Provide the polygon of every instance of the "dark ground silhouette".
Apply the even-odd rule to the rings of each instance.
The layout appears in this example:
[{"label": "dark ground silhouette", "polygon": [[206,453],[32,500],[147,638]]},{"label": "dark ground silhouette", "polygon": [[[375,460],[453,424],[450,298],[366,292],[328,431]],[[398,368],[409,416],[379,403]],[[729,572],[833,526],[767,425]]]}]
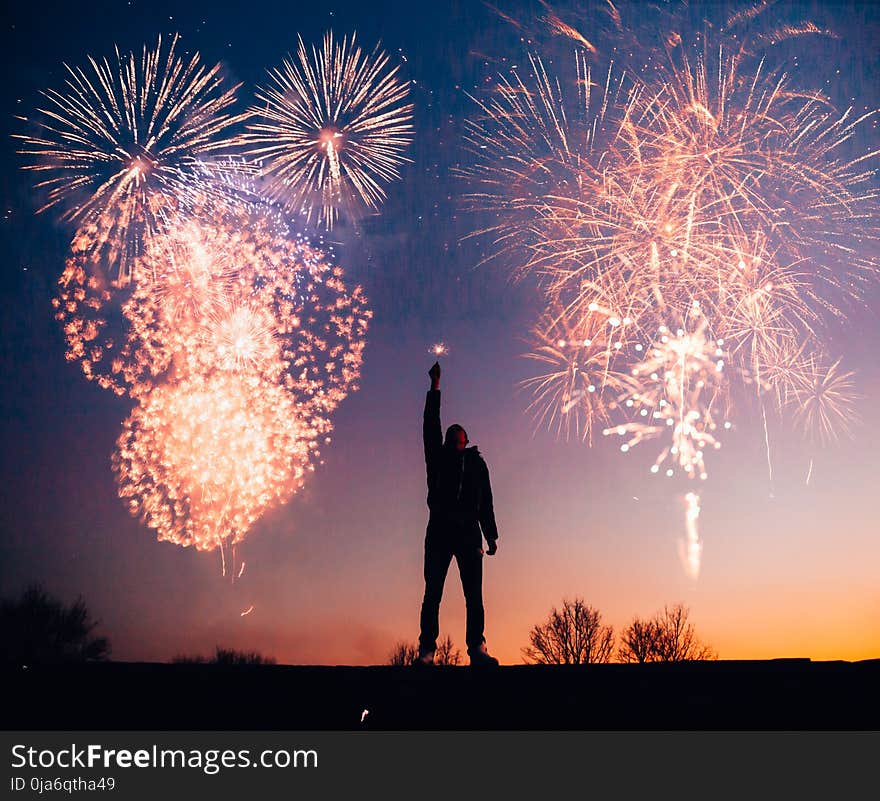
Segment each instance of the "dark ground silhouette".
[{"label": "dark ground silhouette", "polygon": [[503,666],[489,670],[466,667],[373,667],[121,663],[108,662],[6,669],[0,677],[6,699],[0,709],[1,728],[32,730],[360,730],[880,730],[880,659],[857,662],[812,662],[808,660],[718,661],[684,663]]}]

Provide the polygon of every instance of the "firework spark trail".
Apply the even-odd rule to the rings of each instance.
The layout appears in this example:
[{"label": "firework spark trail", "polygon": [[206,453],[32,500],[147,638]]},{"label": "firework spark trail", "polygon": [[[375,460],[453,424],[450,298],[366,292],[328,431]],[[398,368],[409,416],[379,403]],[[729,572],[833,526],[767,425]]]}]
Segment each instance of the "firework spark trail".
[{"label": "firework spark trail", "polygon": [[699,577],[703,544],[700,539],[698,524],[701,509],[699,495],[693,492],[688,492],[684,497],[686,508],[685,516],[686,524],[686,540],[681,543],[680,554],[685,571],[690,578],[695,579]]},{"label": "firework spark trail", "polygon": [[406,103],[409,85],[398,77],[399,66],[390,67],[390,58],[377,48],[367,55],[356,42],[356,36],[336,40],[327,32],[322,47],[308,50],[301,37],[296,58],[286,58],[281,67],[269,71],[270,84],[256,92],[260,105],[253,106],[248,131],[237,139],[251,157],[260,161],[264,173],[270,180],[272,197],[331,229],[342,211],[354,211],[355,202],[374,211],[386,197],[383,186],[399,177],[399,165],[409,160],[404,153],[412,138],[412,104]]},{"label": "firework spark trail", "polygon": [[[466,197],[469,207],[476,211],[491,210],[501,217],[473,234],[492,238],[496,252],[524,254],[517,273],[554,271],[568,259],[577,259],[582,238],[560,237],[560,225],[570,214],[570,194],[592,193],[601,187],[608,170],[596,166],[595,155],[610,161],[614,152],[604,153],[602,145],[616,134],[603,135],[609,95],[627,95],[622,82],[607,75],[604,94],[595,93],[591,69],[580,55],[576,55],[576,89],[574,101],[569,106],[557,80],[549,75],[541,58],[529,55],[530,70],[524,75],[518,71],[511,77],[501,75],[495,95],[484,101],[473,97],[481,112],[479,119],[467,120],[466,142],[475,159],[474,164],[457,172],[476,186]],[[575,212],[578,225],[585,231],[592,220]]]},{"label": "firework spark trail", "polygon": [[45,105],[35,121],[38,133],[14,135],[21,143],[19,151],[28,161],[24,168],[38,175],[37,188],[48,196],[40,211],[57,206],[64,207],[63,218],[77,224],[79,239],[87,239],[94,259],[119,286],[129,283],[133,261],[146,241],[164,229],[163,216],[168,209],[183,205],[188,194],[187,182],[196,174],[200,161],[228,147],[229,128],[243,118],[231,111],[238,85],[225,89],[220,64],[208,69],[197,54],[186,60],[175,53],[179,37],[175,35],[166,51],[160,36],[154,50],[144,47],[142,55],[116,53],[116,60],[89,58],[90,68],[64,66],[68,75],[65,89],[44,91]]},{"label": "firework spark trail", "polygon": [[772,490],[773,472],[770,441],[769,430],[767,421],[766,408],[762,397],[760,400],[763,426],[765,443],[766,454],[768,469],[768,478],[771,488],[771,496],[772,494]]}]

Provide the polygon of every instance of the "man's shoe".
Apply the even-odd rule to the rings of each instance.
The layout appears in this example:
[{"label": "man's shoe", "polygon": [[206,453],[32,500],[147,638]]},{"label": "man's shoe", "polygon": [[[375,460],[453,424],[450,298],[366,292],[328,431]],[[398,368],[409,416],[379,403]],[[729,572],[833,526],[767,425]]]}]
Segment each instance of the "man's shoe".
[{"label": "man's shoe", "polygon": [[485,644],[481,644],[477,650],[469,651],[470,665],[476,667],[485,667],[498,666],[499,662],[495,657],[491,656],[488,652]]},{"label": "man's shoe", "polygon": [[432,649],[427,649],[419,648],[418,656],[416,658],[413,663],[414,666],[430,666],[434,664],[435,651]]}]

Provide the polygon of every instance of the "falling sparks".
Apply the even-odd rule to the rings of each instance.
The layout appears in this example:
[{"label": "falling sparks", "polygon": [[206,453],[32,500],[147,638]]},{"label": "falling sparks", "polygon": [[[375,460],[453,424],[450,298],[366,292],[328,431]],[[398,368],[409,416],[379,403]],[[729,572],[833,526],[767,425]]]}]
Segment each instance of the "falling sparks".
[{"label": "falling sparks", "polygon": [[240,616],[243,617],[248,615],[255,609],[254,605],[251,605],[245,610],[240,613]]},{"label": "falling sparks", "polygon": [[692,332],[682,328],[673,333],[664,325],[659,329],[657,340],[648,348],[645,358],[632,368],[632,375],[638,390],[625,397],[624,406],[632,411],[635,420],[604,429],[603,435],[617,434],[626,439],[620,448],[625,453],[645,440],[668,436],[669,440],[654,463],[654,473],[668,460],[682,470],[690,478],[706,479],[705,454],[707,450],[721,448],[721,442],[717,437],[718,425],[715,418],[715,409],[726,386],[723,353],[716,342],[706,338],[707,320],[697,314]]},{"label": "falling sparks", "polygon": [[399,66],[390,67],[389,57],[377,48],[367,55],[357,43],[355,34],[338,41],[328,32],[321,47],[308,49],[300,37],[296,58],[287,58],[280,67],[269,71],[270,84],[257,92],[258,105],[253,106],[247,132],[238,139],[252,158],[261,162],[263,173],[270,179],[272,196],[297,213],[302,212],[330,230],[342,211],[353,211],[356,204],[375,211],[385,198],[384,185],[399,177],[399,166],[406,161],[405,151],[412,138],[412,104],[406,103],[408,84],[397,75]]},{"label": "falling sparks", "polygon": [[448,355],[449,351],[449,347],[443,342],[438,342],[429,348],[429,353],[437,357],[444,356]]},{"label": "falling sparks", "polygon": [[588,52],[595,53],[596,49],[580,32],[560,19],[557,15],[551,13],[547,18],[547,25],[549,30],[554,34],[568,38],[576,42],[587,50]]}]

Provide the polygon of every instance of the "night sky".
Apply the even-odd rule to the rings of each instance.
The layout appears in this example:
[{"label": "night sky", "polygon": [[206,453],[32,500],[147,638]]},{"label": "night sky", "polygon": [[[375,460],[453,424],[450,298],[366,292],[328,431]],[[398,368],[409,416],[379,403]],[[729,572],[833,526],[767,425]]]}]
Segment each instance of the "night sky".
[{"label": "night sky", "polygon": [[[617,629],[679,600],[688,606],[699,634],[725,659],[787,657],[858,659],[880,656],[880,533],[876,500],[880,464],[879,289],[831,336],[833,348],[858,375],[862,418],[854,438],[823,448],[810,446],[773,421],[774,481],[769,483],[760,421],[742,417],[711,460],[702,498],[703,565],[697,581],[685,575],[678,557],[686,484],[651,475],[652,447],[624,454],[600,436],[591,447],[534,427],[517,383],[531,375],[524,337],[541,310],[542,298],[530,282],[513,283],[502,262],[480,266],[486,243],[466,237],[475,223],[461,201],[465,186],[451,171],[470,157],[463,145],[463,119],[475,109],[469,97],[528,56],[524,33],[481,2],[173,3],[134,2],[13,4],[3,24],[2,141],[0,393],[2,460],[0,515],[0,595],[11,596],[35,581],[66,601],[82,595],[119,660],[165,661],[180,653],[209,653],[217,645],[259,651],[283,663],[372,664],[384,662],[395,641],[417,639],[426,510],[421,418],[433,342],[444,341],[442,425],[460,422],[489,464],[500,536],[498,554],[483,563],[487,646],[504,663],[518,663],[530,629],[566,598],[582,597]],[[373,311],[359,389],[341,403],[324,463],[290,502],[259,520],[240,550],[248,569],[235,584],[220,575],[219,555],[159,542],[119,501],[109,460],[131,402],[84,380],[78,365],[65,362],[63,336],[50,304],[72,232],[52,210],[41,214],[11,134],[23,130],[15,115],[33,115],[41,88],[61,86],[63,65],[155,43],[158,33],[181,33],[181,50],[198,50],[209,65],[221,60],[245,107],[268,68],[296,49],[297,33],[315,43],[329,27],[338,35],[354,31],[367,47],[379,40],[412,83],[416,139],[383,208],[356,233],[344,225],[329,236],[348,281],[363,285]],[[787,63],[797,83],[824,89],[841,108],[880,106],[880,11],[870,3],[779,4],[778,15],[811,15],[841,37],[800,45],[801,61]],[[464,605],[455,565],[451,566],[441,613],[441,629],[464,651]],[[534,20],[541,5],[511,2],[498,7],[517,20]],[[811,456],[815,462],[809,486],[804,479]],[[572,48],[556,39],[556,53]]]}]

